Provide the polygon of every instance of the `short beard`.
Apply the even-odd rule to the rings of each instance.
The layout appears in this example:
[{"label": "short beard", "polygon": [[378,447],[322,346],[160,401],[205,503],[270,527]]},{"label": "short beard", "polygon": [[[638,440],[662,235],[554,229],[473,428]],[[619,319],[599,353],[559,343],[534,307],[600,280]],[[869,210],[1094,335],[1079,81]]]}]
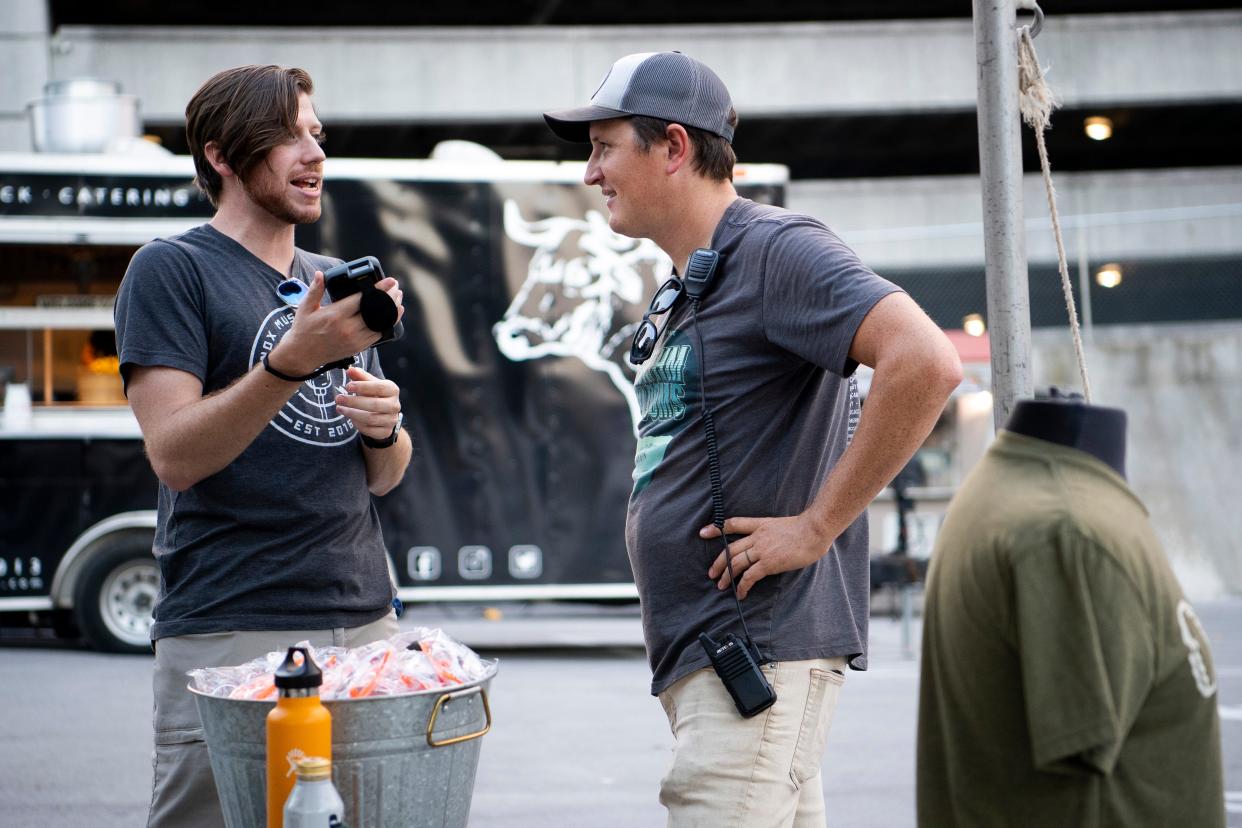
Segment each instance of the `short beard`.
[{"label": "short beard", "polygon": [[263,209],[275,218],[287,224],[293,225],[310,224],[319,220],[323,208],[319,205],[312,215],[299,213],[290,208],[284,198],[283,192],[274,193],[269,190],[262,190],[252,187],[246,179],[241,179],[243,190],[252,202]]}]

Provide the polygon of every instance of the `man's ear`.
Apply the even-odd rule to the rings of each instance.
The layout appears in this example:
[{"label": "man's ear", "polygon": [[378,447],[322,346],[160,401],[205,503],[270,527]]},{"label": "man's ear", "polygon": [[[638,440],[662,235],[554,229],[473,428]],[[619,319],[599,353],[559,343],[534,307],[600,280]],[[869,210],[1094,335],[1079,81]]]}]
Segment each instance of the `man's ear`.
[{"label": "man's ear", "polygon": [[219,175],[223,178],[233,177],[235,174],[230,165],[224,161],[219,146],[216,142],[210,141],[204,147],[204,154],[208,162]]},{"label": "man's ear", "polygon": [[692,149],[689,136],[685,128],[681,124],[671,123],[666,129],[665,135],[667,156],[666,171],[670,175],[675,173],[690,161]]}]

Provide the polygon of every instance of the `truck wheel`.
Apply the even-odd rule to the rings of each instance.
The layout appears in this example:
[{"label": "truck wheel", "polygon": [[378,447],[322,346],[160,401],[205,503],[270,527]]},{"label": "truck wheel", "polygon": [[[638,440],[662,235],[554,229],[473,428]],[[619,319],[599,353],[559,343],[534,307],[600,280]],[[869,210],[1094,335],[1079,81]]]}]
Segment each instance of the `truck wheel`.
[{"label": "truck wheel", "polygon": [[127,653],[150,653],[150,631],[154,604],[158,594],[160,579],[158,567],[152,554],[150,535],[135,535],[119,538],[96,550],[80,574],[75,594],[75,615],[78,627],[92,645],[101,651]]}]

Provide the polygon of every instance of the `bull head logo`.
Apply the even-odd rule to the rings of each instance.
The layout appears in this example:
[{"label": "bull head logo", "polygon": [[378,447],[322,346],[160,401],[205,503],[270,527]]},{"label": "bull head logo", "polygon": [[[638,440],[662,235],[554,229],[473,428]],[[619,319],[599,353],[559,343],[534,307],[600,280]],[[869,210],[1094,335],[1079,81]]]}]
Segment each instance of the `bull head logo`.
[{"label": "bull head logo", "polygon": [[555,217],[532,222],[525,221],[514,199],[504,203],[504,230],[511,240],[534,249],[525,280],[501,320],[493,326],[493,335],[501,352],[515,362],[553,356],[578,358],[590,368],[607,374],[626,400],[636,432],[640,414],[633,383],[634,368],[627,361],[628,343],[640,319],[643,300],[671,270],[670,259],[649,239],[636,240],[614,233],[598,210],[587,211],[583,219]]}]

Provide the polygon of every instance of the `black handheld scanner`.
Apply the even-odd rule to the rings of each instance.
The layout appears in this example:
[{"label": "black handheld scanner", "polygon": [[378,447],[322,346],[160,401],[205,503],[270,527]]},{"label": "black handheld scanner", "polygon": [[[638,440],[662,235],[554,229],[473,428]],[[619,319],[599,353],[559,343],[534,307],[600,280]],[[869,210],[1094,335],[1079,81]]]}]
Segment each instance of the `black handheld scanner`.
[{"label": "black handheld scanner", "polygon": [[333,301],[339,301],[356,293],[362,293],[359,310],[364,322],[370,329],[382,334],[379,344],[400,339],[404,332],[402,323],[398,321],[398,314],[396,306],[388,295],[373,286],[386,277],[378,259],[372,256],[367,256],[332,267],[324,273],[325,287]]}]

